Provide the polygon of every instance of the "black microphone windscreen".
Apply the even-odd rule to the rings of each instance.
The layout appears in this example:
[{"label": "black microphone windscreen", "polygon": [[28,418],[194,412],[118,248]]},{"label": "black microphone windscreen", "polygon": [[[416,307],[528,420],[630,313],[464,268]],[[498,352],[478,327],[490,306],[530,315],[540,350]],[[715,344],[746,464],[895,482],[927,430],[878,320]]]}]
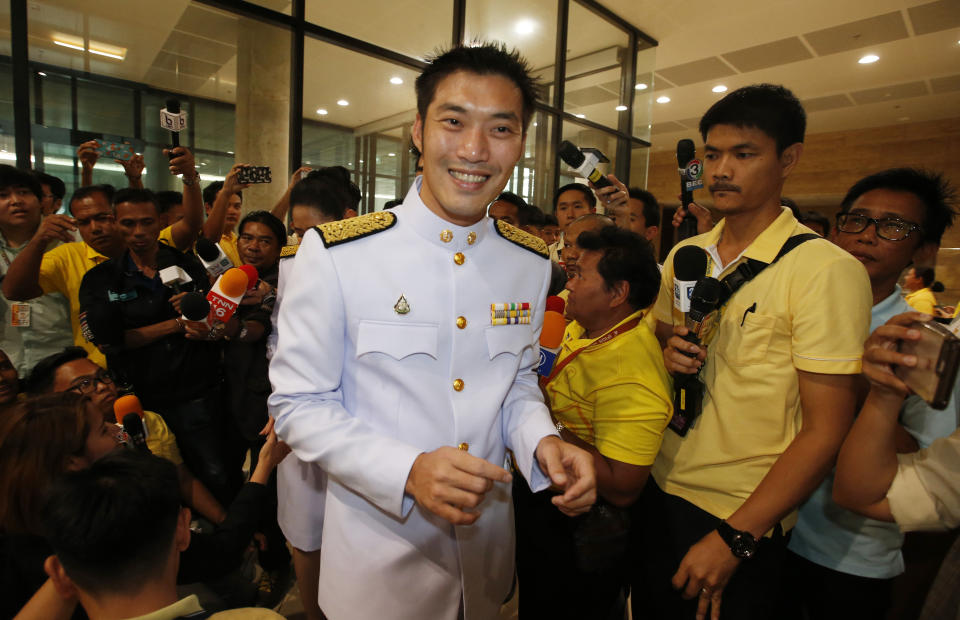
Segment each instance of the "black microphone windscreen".
[{"label": "black microphone windscreen", "polygon": [[685,168],[690,161],[695,158],[695,145],[692,139],[680,139],[677,144],[677,157],[678,167]]},{"label": "black microphone windscreen", "polygon": [[565,140],[560,143],[558,150],[558,154],[563,161],[573,168],[579,168],[585,160],[585,157],[578,147],[568,141]]},{"label": "black microphone windscreen", "polygon": [[209,262],[217,260],[220,253],[215,243],[204,237],[200,237],[196,243],[195,248],[198,255],[204,260]]},{"label": "black microphone windscreen", "polygon": [[673,263],[674,267],[674,277],[679,280],[684,281],[697,281],[704,277],[707,267],[707,253],[701,248],[694,245],[688,245],[680,248],[674,255]]},{"label": "black microphone windscreen", "polygon": [[690,302],[691,306],[691,314],[695,313],[704,316],[710,313],[717,307],[723,285],[716,278],[706,277],[697,281],[693,289]]},{"label": "black microphone windscreen", "polygon": [[166,108],[169,113],[174,114],[180,114],[180,102],[176,99],[168,99],[166,103]]},{"label": "black microphone windscreen", "polygon": [[202,321],[208,316],[210,309],[210,304],[203,294],[198,292],[192,292],[185,294],[181,301],[181,313],[186,320],[195,321]]}]

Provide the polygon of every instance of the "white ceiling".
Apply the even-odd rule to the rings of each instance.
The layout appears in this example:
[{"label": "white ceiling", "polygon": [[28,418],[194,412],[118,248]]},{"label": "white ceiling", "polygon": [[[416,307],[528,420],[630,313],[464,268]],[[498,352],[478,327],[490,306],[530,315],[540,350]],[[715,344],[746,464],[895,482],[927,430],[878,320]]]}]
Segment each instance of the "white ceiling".
[{"label": "white ceiling", "polygon": [[[731,89],[758,82],[782,83],[789,88],[808,106],[808,132],[815,133],[957,117],[960,103],[960,0],[925,1],[921,0],[730,0],[720,3],[703,0],[687,0],[681,4],[659,0],[603,0],[599,2],[660,42],[656,52],[657,94],[671,97],[668,104],[653,104],[653,145],[655,150],[674,149],[678,138],[695,138],[697,121],[710,105],[724,95],[711,92],[712,87],[721,83]],[[875,64],[859,65],[856,60],[869,52],[881,57]],[[685,85],[665,84],[663,78],[680,76]],[[753,70],[754,66],[773,63],[770,67]]]}]

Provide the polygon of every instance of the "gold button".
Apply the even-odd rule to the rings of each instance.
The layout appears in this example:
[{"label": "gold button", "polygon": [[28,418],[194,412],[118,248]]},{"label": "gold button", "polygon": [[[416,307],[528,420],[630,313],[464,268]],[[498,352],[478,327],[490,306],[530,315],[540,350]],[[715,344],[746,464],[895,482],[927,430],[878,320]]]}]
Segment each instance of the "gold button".
[{"label": "gold button", "polygon": [[451,230],[445,229],[440,234],[440,239],[445,243],[449,243],[453,238],[453,234]]},{"label": "gold button", "polygon": [[465,262],[465,257],[463,253],[459,252],[457,252],[454,256],[454,261],[457,265],[461,265]]},{"label": "gold button", "polygon": [[463,329],[465,328],[467,324],[467,320],[463,316],[459,316],[456,320],[456,324],[459,329]]},{"label": "gold button", "polygon": [[469,449],[469,445],[467,442],[463,442],[459,444],[458,448],[463,451],[468,451]]},{"label": "gold button", "polygon": [[470,232],[467,236],[467,241],[469,245],[470,245],[474,244],[477,238],[477,236],[475,232]]},{"label": "gold button", "polygon": [[464,383],[462,379],[456,379],[453,383],[453,389],[458,392],[462,391],[464,388]]}]

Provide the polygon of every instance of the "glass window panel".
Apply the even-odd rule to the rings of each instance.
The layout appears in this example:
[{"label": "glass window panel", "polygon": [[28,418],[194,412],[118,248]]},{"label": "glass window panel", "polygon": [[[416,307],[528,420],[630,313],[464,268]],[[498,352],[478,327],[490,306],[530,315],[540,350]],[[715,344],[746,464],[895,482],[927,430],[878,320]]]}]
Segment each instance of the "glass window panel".
[{"label": "glass window panel", "polygon": [[325,126],[319,123],[304,120],[302,136],[303,144],[302,158],[304,164],[316,168],[339,165],[352,169],[354,165],[356,148],[356,141],[351,131],[342,129]]},{"label": "glass window panel", "polygon": [[381,135],[377,136],[376,151],[376,171],[378,176],[399,176],[401,155],[402,147],[399,140],[388,136]]},{"label": "glass window panel", "polygon": [[373,198],[374,210],[382,210],[385,203],[391,200],[403,197],[400,186],[399,178],[376,177],[376,179],[376,186],[375,194]]},{"label": "glass window panel", "polygon": [[[388,3],[381,0],[352,0],[347,11],[343,4],[326,0],[306,0],[305,14],[306,20],[320,26],[414,57],[422,58],[440,48],[450,47],[453,27],[453,2],[449,0],[394,0]],[[312,58],[319,58],[308,53],[304,56],[308,61]]]},{"label": "glass window panel", "polygon": [[236,123],[234,106],[200,100],[193,103],[194,142],[194,148],[212,150],[232,154],[235,149],[234,135]]},{"label": "glass window panel", "polygon": [[568,112],[612,128],[617,128],[620,115],[626,113],[616,109],[621,103],[621,77],[626,54],[629,47],[629,34],[575,2],[570,3],[564,95],[564,110]]},{"label": "glass window panel", "polygon": [[10,2],[0,2],[0,55],[8,57],[12,56],[11,37]]},{"label": "glass window panel", "polygon": [[70,78],[58,75],[48,71],[41,79],[42,105],[42,124],[48,127],[72,128],[72,100]]},{"label": "glass window panel", "polygon": [[14,114],[13,99],[12,76],[12,67],[9,63],[0,61],[0,134],[14,136]]},{"label": "glass window panel", "polygon": [[291,15],[292,8],[292,4],[291,0],[248,0],[253,3],[264,7],[287,15]]},{"label": "glass window panel", "polygon": [[110,86],[85,80],[77,80],[77,128],[82,131],[113,134],[132,138],[134,134],[134,102],[132,89]]},{"label": "glass window panel", "polygon": [[638,51],[636,61],[636,74],[634,90],[633,116],[632,121],[633,125],[632,135],[650,142],[651,129],[653,116],[654,91],[654,73],[656,57],[656,47],[650,47]]},{"label": "glass window panel", "polygon": [[554,191],[552,184],[553,170],[557,159],[555,148],[551,143],[553,118],[545,112],[537,111],[528,130],[523,154],[504,190],[513,192],[519,195],[530,204],[537,206],[546,212],[552,212],[552,198]]}]

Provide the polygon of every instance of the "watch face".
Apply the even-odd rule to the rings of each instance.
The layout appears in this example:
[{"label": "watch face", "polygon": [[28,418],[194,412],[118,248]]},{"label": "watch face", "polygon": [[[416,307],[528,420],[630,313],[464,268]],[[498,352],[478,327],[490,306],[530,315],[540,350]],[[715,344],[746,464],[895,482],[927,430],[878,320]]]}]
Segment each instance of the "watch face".
[{"label": "watch face", "polygon": [[756,550],[756,541],[750,537],[744,535],[738,532],[735,536],[730,546],[733,553],[738,557],[744,559],[748,559],[752,557]]}]

